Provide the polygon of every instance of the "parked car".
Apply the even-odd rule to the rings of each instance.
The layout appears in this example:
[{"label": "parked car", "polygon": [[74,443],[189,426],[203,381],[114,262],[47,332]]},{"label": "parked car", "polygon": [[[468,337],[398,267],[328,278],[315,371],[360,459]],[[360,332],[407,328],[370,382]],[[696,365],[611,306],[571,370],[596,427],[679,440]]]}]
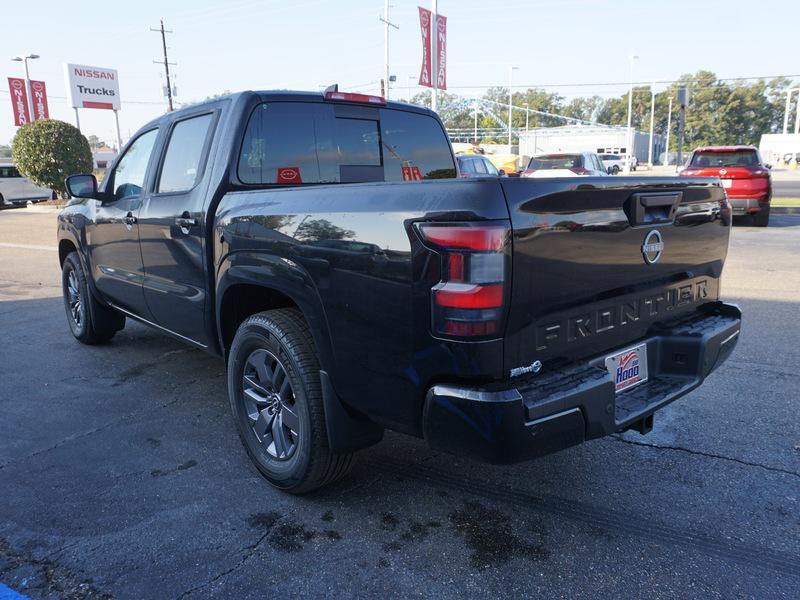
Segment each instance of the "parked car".
[{"label": "parked car", "polygon": [[536,155],[531,158],[527,168],[522,172],[522,177],[531,177],[535,178],[550,177],[601,176],[609,174],[598,155],[592,152],[580,152],[576,153],[556,153]]},{"label": "parked car", "polygon": [[16,167],[12,162],[0,162],[0,207],[21,206],[25,206],[28,201],[37,201],[49,199],[54,197],[52,190],[40,187],[31,182],[29,178],[22,176]]},{"label": "parked car", "polygon": [[641,179],[537,180],[502,177],[461,179],[442,121],[429,109],[334,89],[324,93],[242,92],[161,115],[134,135],[99,186],[90,173],[66,179],[73,198],[58,216],[58,248],[65,310],[70,333],[82,344],[106,343],[131,318],[226,360],[229,403],[243,445],[259,471],[276,487],[299,494],[330,483],[349,472],[355,451],[380,441],[385,428],[424,438],[432,447],[493,462],[521,461],[626,429],[649,432],[655,411],[695,388],[730,354],[738,338],[741,311],[720,301],[720,278],[731,232],[724,192],[715,180]]},{"label": "parked car", "polygon": [[621,156],[613,154],[600,154],[599,156],[603,165],[610,174],[617,175],[624,167],[624,162]]},{"label": "parked car", "polygon": [[459,176],[463,178],[486,177],[498,177],[506,175],[505,171],[498,169],[486,156],[471,154],[460,154],[456,156],[458,167]]},{"label": "parked car", "polygon": [[769,166],[764,163],[757,149],[752,146],[716,146],[696,148],[692,153],[684,168],[678,174],[685,177],[702,176],[719,177],[732,207],[734,215],[750,215],[755,225],[761,227],[768,227],[772,192],[772,182]]}]

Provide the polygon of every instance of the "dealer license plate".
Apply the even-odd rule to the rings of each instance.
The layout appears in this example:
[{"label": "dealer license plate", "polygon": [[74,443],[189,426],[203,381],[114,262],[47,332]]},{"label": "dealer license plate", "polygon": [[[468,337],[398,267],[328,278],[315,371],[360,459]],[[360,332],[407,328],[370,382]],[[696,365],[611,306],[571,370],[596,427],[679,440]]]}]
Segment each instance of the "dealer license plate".
[{"label": "dealer license plate", "polygon": [[731,188],[733,179],[721,179],[723,189],[724,188]]},{"label": "dealer license plate", "polygon": [[642,344],[607,357],[605,361],[606,366],[614,381],[616,393],[618,393],[648,380],[647,357],[647,349],[646,344]]}]

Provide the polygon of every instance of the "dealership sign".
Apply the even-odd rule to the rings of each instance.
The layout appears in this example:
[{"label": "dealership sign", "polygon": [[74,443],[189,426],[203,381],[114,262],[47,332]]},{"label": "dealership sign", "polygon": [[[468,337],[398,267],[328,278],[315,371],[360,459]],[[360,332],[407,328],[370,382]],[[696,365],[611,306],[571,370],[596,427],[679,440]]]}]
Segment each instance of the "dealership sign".
[{"label": "dealership sign", "polygon": [[120,97],[117,71],[113,69],[71,64],[65,64],[66,87],[70,104],[73,108],[88,108],[114,110],[120,110]]},{"label": "dealership sign", "polygon": [[[446,90],[446,68],[447,62],[446,39],[446,17],[436,14],[435,19],[435,26],[433,12],[422,7],[418,7],[422,45],[422,62],[419,82],[419,86],[433,87],[432,74],[432,57],[436,59],[436,88]],[[436,41],[436,55],[432,51],[432,40]]]},{"label": "dealership sign", "polygon": [[49,118],[49,112],[47,98],[47,94],[45,82],[32,80],[30,81],[33,110],[33,119],[36,120]]},{"label": "dealership sign", "polygon": [[8,78],[9,88],[11,99],[15,126],[22,126],[30,121],[30,117],[27,93],[26,87],[24,79],[16,78]]}]

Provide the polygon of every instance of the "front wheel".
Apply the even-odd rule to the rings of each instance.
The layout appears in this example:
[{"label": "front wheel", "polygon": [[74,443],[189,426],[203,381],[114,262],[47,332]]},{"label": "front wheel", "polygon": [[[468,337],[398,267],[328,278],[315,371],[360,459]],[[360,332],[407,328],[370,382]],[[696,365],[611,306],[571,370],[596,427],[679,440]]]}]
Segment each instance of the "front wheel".
[{"label": "front wheel", "polygon": [[116,311],[99,303],[91,294],[81,262],[76,252],[72,252],[65,258],[62,268],[62,291],[68,324],[73,335],[81,343],[92,345],[107,342],[114,336],[116,332],[124,327],[125,317]]},{"label": "front wheel", "polygon": [[232,411],[241,440],[249,456],[263,476],[275,487],[296,494],[305,493],[329,484],[348,473],[353,461],[352,453],[334,454],[329,447],[323,403],[318,360],[307,323],[298,309],[278,309],[255,314],[244,321],[237,331],[230,350],[228,365],[228,392]]}]

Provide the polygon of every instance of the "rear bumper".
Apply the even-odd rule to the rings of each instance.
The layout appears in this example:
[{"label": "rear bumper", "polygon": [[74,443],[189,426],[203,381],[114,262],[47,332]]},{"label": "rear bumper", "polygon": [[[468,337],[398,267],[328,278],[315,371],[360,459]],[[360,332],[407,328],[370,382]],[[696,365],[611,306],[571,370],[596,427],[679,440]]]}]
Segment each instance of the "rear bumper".
[{"label": "rear bumper", "polygon": [[769,205],[769,196],[762,198],[727,198],[730,204],[734,215],[752,214],[768,207]]},{"label": "rear bumper", "polygon": [[699,386],[707,376],[729,356],[738,341],[742,314],[737,306],[718,302],[710,305],[701,313],[652,329],[649,336],[635,344],[647,343],[649,381],[616,394],[613,382],[604,365],[604,355],[501,384],[473,388],[448,385],[435,385],[428,391],[423,416],[423,433],[432,447],[497,463],[514,462],[551,453],[588,440],[632,428],[645,432],[651,427],[654,412]]}]

